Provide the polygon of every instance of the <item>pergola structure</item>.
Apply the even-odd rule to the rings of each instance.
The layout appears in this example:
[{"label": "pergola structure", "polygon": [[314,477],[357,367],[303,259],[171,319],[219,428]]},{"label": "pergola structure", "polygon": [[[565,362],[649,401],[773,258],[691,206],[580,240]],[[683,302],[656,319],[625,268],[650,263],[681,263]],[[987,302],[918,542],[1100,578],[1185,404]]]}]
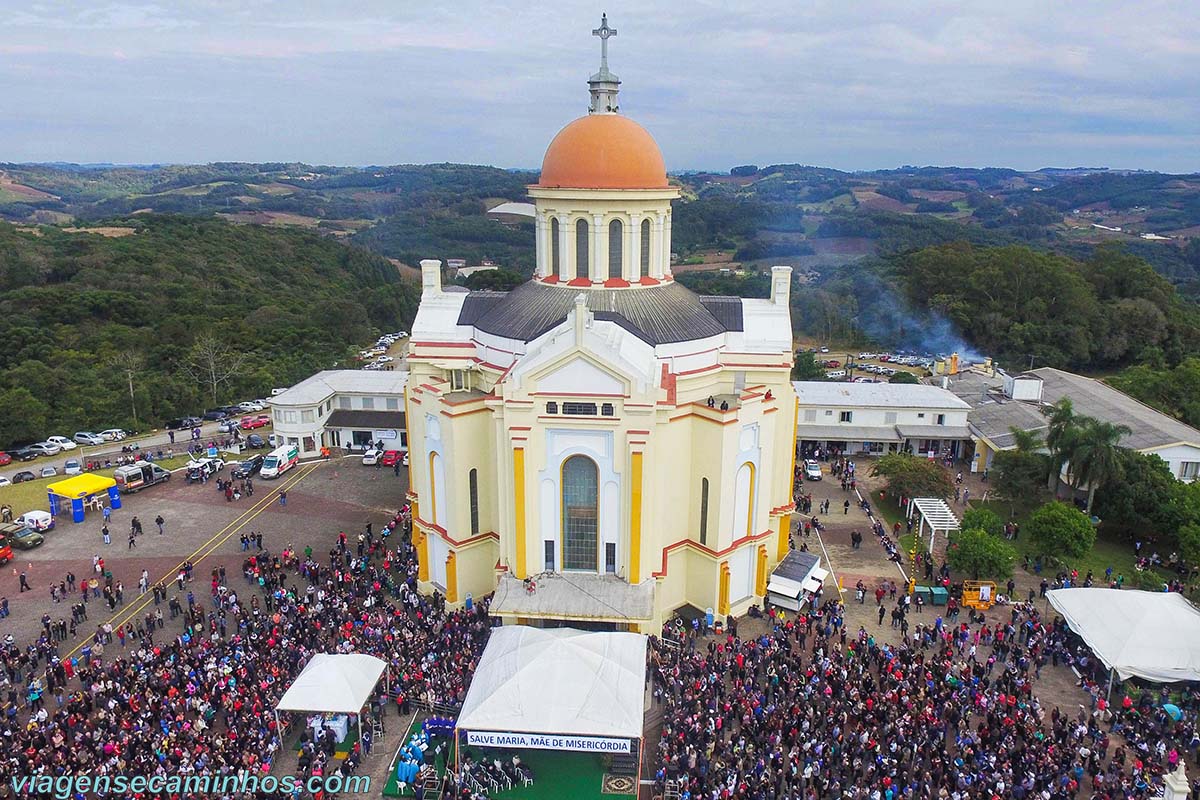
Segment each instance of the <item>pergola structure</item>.
[{"label": "pergola structure", "polygon": [[918,541],[922,540],[924,529],[927,525],[930,530],[928,552],[933,553],[936,535],[940,532],[947,537],[952,532],[960,530],[960,521],[946,502],[939,498],[916,498],[910,501],[908,512],[908,517],[911,521],[916,515],[918,522],[916,534]]}]

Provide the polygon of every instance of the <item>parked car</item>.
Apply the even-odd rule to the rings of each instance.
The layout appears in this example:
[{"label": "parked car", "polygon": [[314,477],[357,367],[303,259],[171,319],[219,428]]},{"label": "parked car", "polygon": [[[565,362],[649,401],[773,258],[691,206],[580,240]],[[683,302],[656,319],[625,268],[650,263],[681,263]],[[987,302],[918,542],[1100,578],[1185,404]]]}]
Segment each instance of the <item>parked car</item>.
[{"label": "parked car", "polygon": [[4,476],[0,476],[0,487],[12,485],[12,481],[8,478]]},{"label": "parked car", "polygon": [[83,472],[81,462],[77,459],[70,459],[65,462],[63,470],[64,474],[72,476],[81,474]]},{"label": "parked car", "polygon": [[31,445],[30,446],[22,447],[12,452],[12,457],[23,462],[32,460],[38,457],[41,453],[33,449]]},{"label": "parked car", "polygon": [[234,418],[228,418],[221,421],[218,427],[218,431],[226,433],[230,433],[234,431],[238,428],[238,421]]},{"label": "parked car", "polygon": [[53,443],[46,441],[29,445],[26,449],[32,452],[36,455],[44,455],[49,456],[58,454],[63,449]]},{"label": "parked car", "polygon": [[362,457],[362,463],[365,465],[376,465],[382,457],[382,451],[372,448],[365,451]]},{"label": "parked car", "polygon": [[405,451],[402,458],[402,466],[406,468],[409,466],[409,452]]},{"label": "parked car", "polygon": [[128,434],[125,430],[117,428],[111,428],[102,431],[98,434],[107,441],[121,441],[127,438]]},{"label": "parked car", "polygon": [[53,529],[55,526],[55,521],[52,515],[48,511],[40,510],[33,510],[25,513],[18,517],[15,522],[39,532]]},{"label": "parked car", "polygon": [[182,429],[183,428],[188,427],[185,423],[185,418],[174,418],[173,419],[169,419],[164,422],[164,427],[168,430]]},{"label": "parked car", "polygon": [[53,477],[58,475],[58,471],[56,467],[48,465],[41,468],[40,473],[40,477],[44,478]]},{"label": "parked car", "polygon": [[224,468],[224,460],[217,458],[214,459],[204,458],[194,461],[189,461],[186,466],[187,470],[186,474],[189,481],[199,481],[203,475],[210,477]]},{"label": "parked car", "polygon": [[194,416],[189,416],[182,419],[183,427],[188,428],[192,428],[201,426],[204,420],[200,417]]},{"label": "parked car", "polygon": [[78,432],[73,436],[75,443],[86,445],[101,445],[106,441],[105,437],[99,434],[88,432]]},{"label": "parked car", "polygon": [[218,408],[203,412],[202,419],[208,421],[218,421],[224,419],[230,415],[224,408]]},{"label": "parked car", "polygon": [[21,471],[12,476],[12,483],[17,484],[37,479],[36,476],[32,471],[25,470],[27,471]]},{"label": "parked car", "polygon": [[246,445],[252,449],[260,449],[266,447],[266,443],[263,438],[263,437],[257,434],[250,434],[246,439]]},{"label": "parked car", "polygon": [[235,466],[231,472],[231,476],[235,479],[243,479],[248,478],[256,474],[261,470],[265,456],[258,454],[242,461]]},{"label": "parked car", "polygon": [[254,417],[247,416],[240,421],[240,426],[242,430],[252,430],[270,425],[270,417],[266,415],[261,415]]},{"label": "parked car", "polygon": [[124,465],[114,470],[113,477],[121,493],[132,493],[151,486],[170,481],[171,473],[155,464],[140,460],[132,464]]},{"label": "parked car", "polygon": [[382,466],[391,467],[401,460],[404,452],[397,450],[387,450],[382,455],[380,459]]},{"label": "parked car", "polygon": [[46,441],[56,445],[62,450],[70,450],[74,449],[78,446],[74,441],[62,436],[49,436]]},{"label": "parked car", "polygon": [[11,455],[6,452],[0,451],[0,466],[7,465],[11,463],[13,459]]},{"label": "parked car", "polygon": [[822,480],[822,473],[820,465],[816,460],[806,460],[804,463],[804,476],[806,480],[818,481]]},{"label": "parked car", "polygon": [[389,363],[395,361],[394,357],[385,355],[381,355],[376,359],[376,363]]},{"label": "parked car", "polygon": [[239,408],[244,411],[261,411],[265,409],[265,405],[256,400],[251,400],[249,401],[244,401],[238,404]]},{"label": "parked car", "polygon": [[41,545],[44,541],[44,537],[40,534],[24,525],[13,523],[0,526],[0,535],[6,545],[20,549],[29,549]]}]

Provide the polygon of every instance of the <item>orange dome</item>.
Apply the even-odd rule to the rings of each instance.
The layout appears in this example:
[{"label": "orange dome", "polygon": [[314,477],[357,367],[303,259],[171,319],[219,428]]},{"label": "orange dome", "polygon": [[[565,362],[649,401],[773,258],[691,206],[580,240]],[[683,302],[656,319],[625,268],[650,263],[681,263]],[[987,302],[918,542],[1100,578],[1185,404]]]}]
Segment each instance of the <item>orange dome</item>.
[{"label": "orange dome", "polygon": [[662,155],[654,139],[643,127],[626,117],[614,114],[595,114],[576,119],[563,128],[552,141],[545,154],[538,186],[548,188],[624,189],[661,189],[669,187]]}]

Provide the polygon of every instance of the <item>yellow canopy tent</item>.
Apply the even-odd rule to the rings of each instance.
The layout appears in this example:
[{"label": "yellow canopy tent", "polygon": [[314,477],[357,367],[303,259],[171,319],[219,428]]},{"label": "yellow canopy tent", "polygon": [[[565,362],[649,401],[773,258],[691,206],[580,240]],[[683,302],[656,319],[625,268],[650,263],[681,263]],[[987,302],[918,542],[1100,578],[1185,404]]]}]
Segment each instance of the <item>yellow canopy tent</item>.
[{"label": "yellow canopy tent", "polygon": [[78,523],[84,521],[84,499],[97,495],[107,495],[113,508],[120,508],[120,496],[113,478],[90,473],[84,473],[47,485],[48,495],[51,514],[57,516],[60,509],[60,498],[70,501],[73,521]]}]

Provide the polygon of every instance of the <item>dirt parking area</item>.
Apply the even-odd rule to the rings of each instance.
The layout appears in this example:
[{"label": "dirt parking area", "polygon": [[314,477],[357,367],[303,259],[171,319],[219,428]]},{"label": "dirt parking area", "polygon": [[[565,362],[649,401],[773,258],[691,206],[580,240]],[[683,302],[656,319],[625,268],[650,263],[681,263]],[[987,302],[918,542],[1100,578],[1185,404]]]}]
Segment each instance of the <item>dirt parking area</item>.
[{"label": "dirt parking area", "polygon": [[[175,593],[174,579],[185,559],[194,564],[194,582],[184,588],[206,597],[211,569],[222,565],[236,577],[247,554],[242,548],[241,535],[261,532],[264,548],[274,554],[289,546],[300,550],[309,545],[319,552],[329,549],[340,530],[356,536],[369,521],[377,532],[404,502],[408,471],[363,466],[358,457],[301,465],[275,481],[254,480],[254,495],[229,503],[214,483],[187,485],[178,472],[170,482],[123,498],[123,508],[113,511],[110,523],[111,544],[102,543],[102,516],[90,511],[84,523],[75,524],[62,515],[42,546],[28,551],[15,550],[15,560],[0,573],[0,596],[8,598],[11,615],[0,621],[0,636],[11,633],[17,641],[32,641],[41,631],[41,615],[70,619],[70,604],[79,601],[78,593],[71,594],[66,602],[55,603],[50,596],[50,585],[65,581],[69,571],[79,580],[93,577],[93,556],[100,555],[116,581],[123,584],[125,601],[110,617],[101,597],[88,603],[88,619],[61,651],[65,654],[77,649],[96,626],[110,619],[115,626],[154,610],[149,595],[139,603],[138,584],[142,569],[148,570],[151,585],[162,580]],[[130,522],[136,515],[145,532],[129,547]],[[19,592],[19,574],[25,572],[33,591]],[[154,520],[160,515],[164,518],[164,534],[159,536]],[[280,490],[286,491],[286,506],[279,502]]]}]

